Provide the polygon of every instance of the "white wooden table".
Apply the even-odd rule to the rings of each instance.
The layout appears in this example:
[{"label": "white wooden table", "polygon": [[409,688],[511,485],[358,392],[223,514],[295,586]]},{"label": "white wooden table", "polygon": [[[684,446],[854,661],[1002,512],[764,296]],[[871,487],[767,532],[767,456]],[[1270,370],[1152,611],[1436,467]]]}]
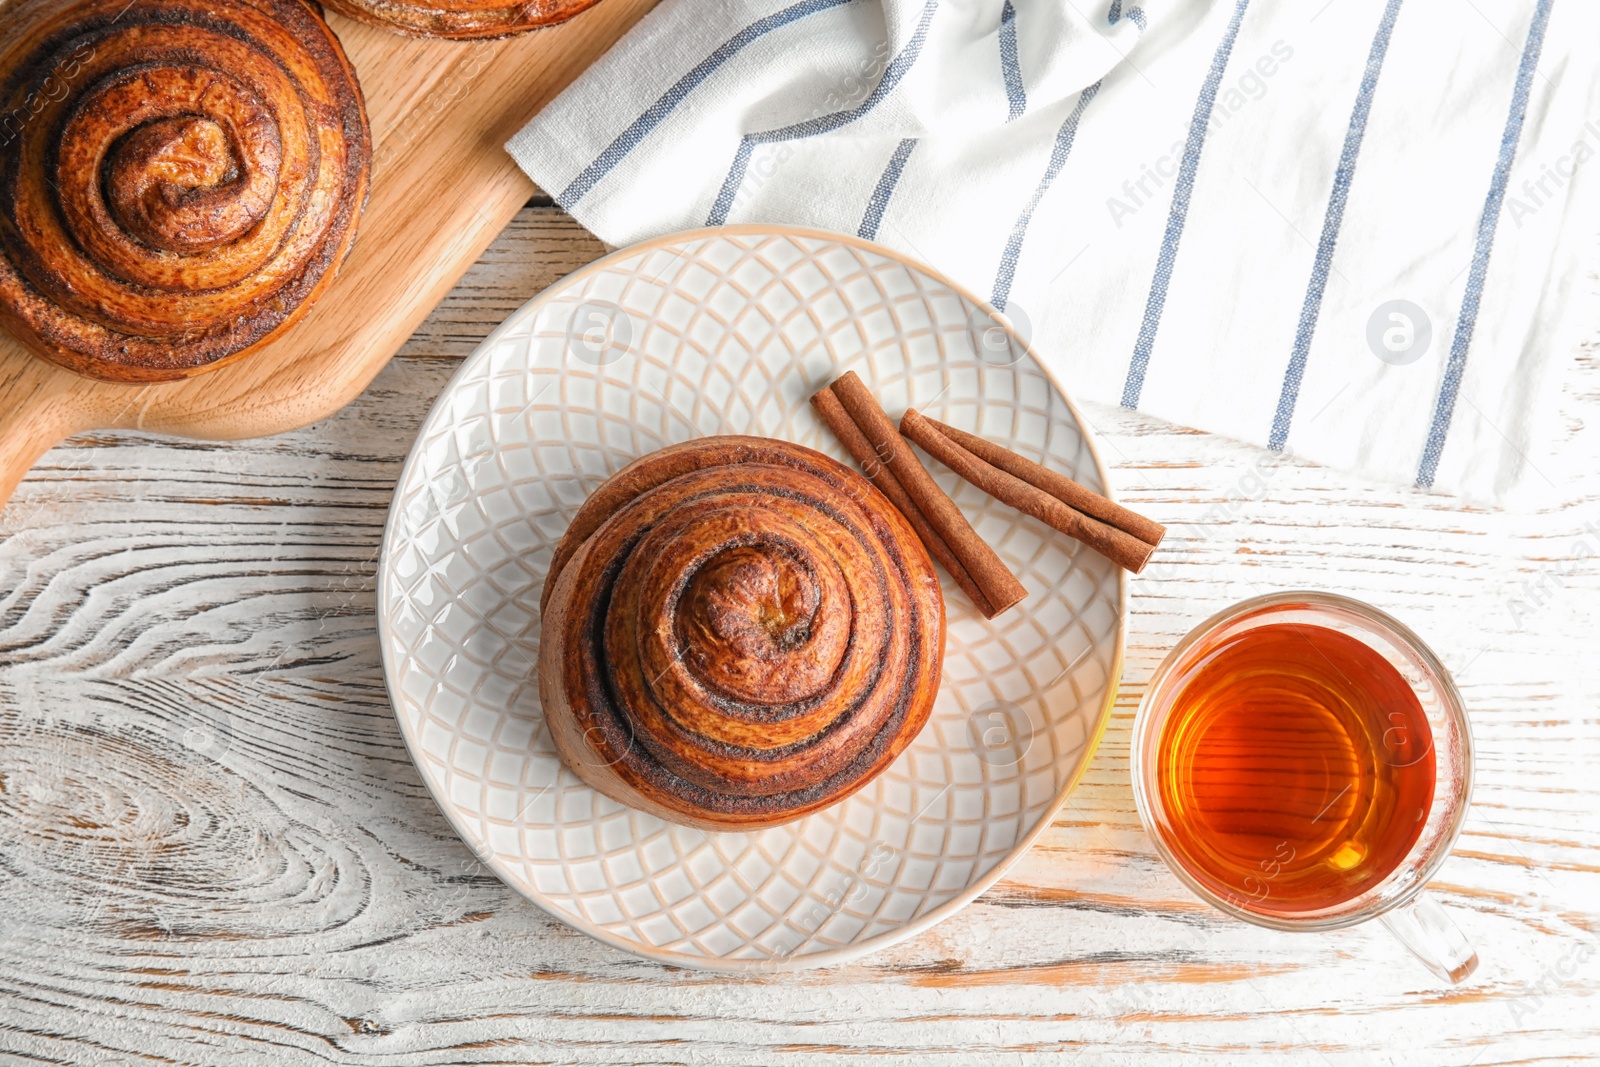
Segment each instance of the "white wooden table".
[{"label": "white wooden table", "polygon": [[[463,355],[516,305],[603,250],[553,206],[525,210],[370,389],[344,413],[301,433],[243,444],[207,445],[122,434],[78,438],[48,454],[0,517],[0,1063],[391,1064],[501,1063],[778,1064],[812,1061],[978,1065],[1163,1063],[1199,1053],[1221,1063],[1549,1064],[1600,1060],[1600,359],[1588,348],[1564,400],[1562,431],[1572,470],[1545,511],[1502,514],[1385,486],[1105,407],[1088,407],[1123,499],[1174,528],[1159,564],[1133,583],[1129,658],[1114,720],[1083,783],[1039,845],[992,891],[950,921],[898,948],[832,970],[739,979],[653,965],[605,947],[553,921],[498,883],[453,835],[408,761],[384,692],[373,615],[374,566],[390,491],[421,419]],[[1456,989],[1443,987],[1375,925],[1327,935],[1284,935],[1223,919],[1189,895],[1161,865],[1139,825],[1128,781],[1128,725],[1147,678],[1169,645],[1214,609],[1260,591],[1312,586],[1347,592],[1392,611],[1420,631],[1454,668],[1469,703],[1480,754],[1476,799],[1465,833],[1434,887],[1484,957],[1478,976]]]}]

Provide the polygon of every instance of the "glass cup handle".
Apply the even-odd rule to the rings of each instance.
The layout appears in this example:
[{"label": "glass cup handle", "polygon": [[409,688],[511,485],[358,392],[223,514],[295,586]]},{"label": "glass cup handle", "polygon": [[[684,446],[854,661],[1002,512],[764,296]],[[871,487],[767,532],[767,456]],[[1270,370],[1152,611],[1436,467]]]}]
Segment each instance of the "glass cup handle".
[{"label": "glass cup handle", "polygon": [[1479,963],[1476,951],[1442,907],[1423,891],[1406,903],[1382,914],[1380,918],[1393,935],[1438,977],[1453,984],[1461,982],[1475,971]]}]

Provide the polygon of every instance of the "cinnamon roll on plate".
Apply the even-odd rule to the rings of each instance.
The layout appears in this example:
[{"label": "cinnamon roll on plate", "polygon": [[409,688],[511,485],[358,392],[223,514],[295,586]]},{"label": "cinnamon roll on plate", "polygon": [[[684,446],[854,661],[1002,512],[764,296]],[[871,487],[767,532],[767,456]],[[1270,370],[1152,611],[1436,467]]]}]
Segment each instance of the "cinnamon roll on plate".
[{"label": "cinnamon roll on plate", "polygon": [[540,689],[545,714],[562,760],[585,781],[613,799],[674,822],[711,830],[750,830],[791,821],[848,797],[888,766],[924,726],[938,690],[946,622],[940,584],[927,553],[904,518],[862,475],[809,448],[764,438],[722,435],[673,446],[637,460],[604,483],[581,508],[555,553],[542,598]]}]

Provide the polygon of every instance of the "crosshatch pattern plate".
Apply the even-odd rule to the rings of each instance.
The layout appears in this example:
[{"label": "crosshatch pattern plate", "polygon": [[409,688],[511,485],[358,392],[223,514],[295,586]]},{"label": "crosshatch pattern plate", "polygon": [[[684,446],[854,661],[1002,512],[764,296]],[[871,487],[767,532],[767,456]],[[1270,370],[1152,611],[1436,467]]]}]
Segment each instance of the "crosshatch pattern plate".
[{"label": "crosshatch pattern plate", "polygon": [[846,801],[789,825],[752,833],[702,833],[634,811],[596,792],[560,764],[542,716],[537,675],[540,591],[553,549],[579,504],[608,476],[641,455],[702,434],[743,433],[783,438],[852,462],[809,408],[808,396],[843,370],[857,370],[894,417],[908,405],[999,442],[1104,492],[1106,475],[1077,413],[1018,337],[947,280],[867,242],[807,231],[741,226],[664,238],[610,256],[556,284],[511,316],[462,366],[428,418],[402,474],[388,521],[379,579],[379,621],[386,676],[401,731],[424,780],[461,837],[496,874],[551,914],[611,945],[660,961],[735,972],[837,963],[932,927],[990,886],[1048,824],[1087,764],[1110,710],[1122,657],[1126,586],[1119,569],[1089,550],[993,500],[930,461],[935,476],[1028,588],[1025,603],[991,623],[945,578],[949,627],[941,688],[929,724],[883,775]]}]

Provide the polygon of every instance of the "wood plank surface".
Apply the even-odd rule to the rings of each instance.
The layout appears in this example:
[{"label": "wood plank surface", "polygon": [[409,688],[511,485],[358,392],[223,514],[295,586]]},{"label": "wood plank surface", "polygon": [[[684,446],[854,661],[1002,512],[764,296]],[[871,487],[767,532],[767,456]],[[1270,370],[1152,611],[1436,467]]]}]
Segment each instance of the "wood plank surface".
[{"label": "wood plank surface", "polygon": [[[1176,1063],[1453,1065],[1591,1063],[1600,1058],[1600,532],[1600,359],[1584,350],[1563,401],[1563,461],[1550,464],[1550,503],[1535,512],[1496,512],[1390,487],[1102,406],[1087,407],[1123,500],[1173,528],[1161,557],[1133,583],[1128,664],[1114,720],[1083,784],[1036,848],[994,889],[948,922],[896,948],[832,970],[741,979],[658,966],[603,946],[547,917],[500,884],[450,832],[407,757],[385,695],[373,618],[375,557],[393,484],[418,425],[464,353],[526,297],[604,250],[548,203],[524,209],[354,405],[310,428],[266,440],[206,445],[121,431],[80,435],[42,458],[0,517],[0,1062],[94,1064],[793,1064],[803,1062],[999,1065]],[[1139,825],[1127,779],[1130,716],[1157,661],[1183,632],[1217,608],[1260,591],[1327,587],[1372,601],[1418,629],[1456,670],[1480,750],[1477,792],[1465,833],[1434,888],[1484,957],[1479,973],[1460,988],[1443,987],[1374,924],[1331,934],[1286,935],[1227,920],[1200,904],[1164,869]]]},{"label": "wood plank surface", "polygon": [[354,246],[330,288],[302,319],[241,361],[184,381],[139,387],[90,381],[37,358],[0,330],[0,504],[36,457],[69,434],[94,428],[144,429],[208,439],[234,439],[283,432],[325,417],[355,398],[528,199],[535,189],[502,148],[506,140],[653,5],[656,0],[606,0],[558,27],[495,41],[461,42],[410,38],[332,14],[328,17],[361,81],[374,140],[371,185]]}]

